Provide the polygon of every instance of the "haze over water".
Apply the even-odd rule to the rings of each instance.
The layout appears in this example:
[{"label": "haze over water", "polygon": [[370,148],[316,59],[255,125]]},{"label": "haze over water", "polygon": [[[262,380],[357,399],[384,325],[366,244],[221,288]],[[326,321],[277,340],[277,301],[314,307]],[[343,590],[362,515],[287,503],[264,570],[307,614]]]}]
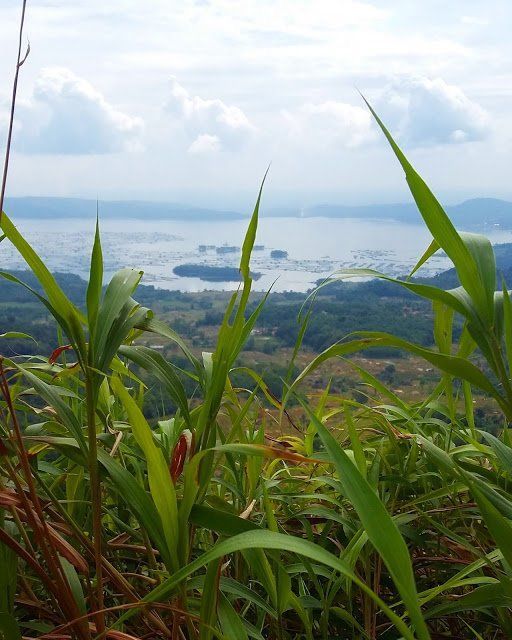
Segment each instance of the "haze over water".
[{"label": "haze over water", "polygon": [[[254,284],[255,290],[268,290],[275,280],[274,291],[307,291],[317,280],[330,275],[338,269],[352,267],[370,267],[395,276],[406,274],[424,251],[431,239],[428,231],[423,225],[384,220],[317,218],[261,218],[256,243],[265,247],[253,253],[251,268],[262,275]],[[215,250],[200,252],[199,245],[224,245],[241,246],[247,226],[248,220],[220,221],[106,220],[100,221],[105,261],[105,274],[108,279],[117,269],[127,266],[144,270],[143,283],[164,289],[188,291],[215,290],[231,290],[237,287],[237,282],[209,282],[194,278],[177,277],[172,271],[175,266],[183,264],[200,264],[214,266],[239,266],[239,253],[217,254]],[[16,224],[51,270],[77,274],[83,277],[87,275],[94,228],[92,220],[60,219],[23,219]],[[26,269],[26,265],[13,247],[4,240],[0,254],[0,268],[8,270]],[[512,242],[512,232],[492,227],[484,231],[493,243]],[[426,276],[451,266],[445,256],[434,256],[423,271]],[[269,255],[272,248],[288,251],[288,259],[274,261]]]}]

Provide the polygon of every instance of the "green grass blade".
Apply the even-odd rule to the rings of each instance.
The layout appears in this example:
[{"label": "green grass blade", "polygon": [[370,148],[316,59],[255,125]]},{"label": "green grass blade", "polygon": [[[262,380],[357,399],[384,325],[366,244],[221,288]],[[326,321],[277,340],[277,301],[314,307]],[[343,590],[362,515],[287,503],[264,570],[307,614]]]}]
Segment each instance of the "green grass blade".
[{"label": "green grass blade", "polygon": [[240,616],[233,607],[226,596],[220,593],[218,614],[222,629],[223,632],[227,638],[231,638],[239,640],[248,640],[247,632]]},{"label": "green grass blade", "polygon": [[0,225],[6,236],[19,252],[42,287],[52,308],[56,309],[60,317],[62,326],[68,336],[75,344],[81,353],[85,354],[85,341],[81,324],[82,316],[78,310],[67,297],[43,262],[13,224],[5,212],[1,219]]},{"label": "green grass blade", "polygon": [[364,476],[363,476],[325,426],[306,405],[302,403],[310,418],[316,425],[318,433],[332,461],[335,465],[344,493],[356,510],[369,539],[385,563],[408,611],[411,620],[415,627],[418,638],[423,639],[430,638],[419,604],[411,561],[408,549],[394,521]]},{"label": "green grass blade", "polygon": [[464,611],[473,612],[477,610],[489,610],[502,607],[507,608],[512,607],[511,586],[508,584],[506,589],[499,581],[498,583],[481,586],[468,593],[464,594],[453,602],[448,601],[431,608],[426,614],[426,619],[448,616]]},{"label": "green grass blade", "polygon": [[479,507],[482,516],[487,526],[497,545],[501,551],[510,568],[512,568],[512,525],[487,498],[476,486],[474,483],[470,483],[471,490]]},{"label": "green grass blade", "polygon": [[432,301],[437,301],[443,303],[470,320],[479,323],[479,318],[477,312],[469,295],[466,290],[461,287],[445,290],[435,286],[421,283],[393,278],[372,269],[366,269],[357,268],[353,269],[345,269],[321,285],[321,287],[327,286],[331,283],[340,280],[356,277],[368,277],[381,279],[396,284],[417,295]]},{"label": "green grass blade", "polygon": [[315,358],[305,368],[294,381],[287,395],[306,377],[330,358],[344,356],[366,349],[382,346],[391,347],[405,350],[426,360],[444,372],[471,383],[495,398],[503,409],[507,408],[506,403],[498,391],[482,371],[465,358],[439,353],[382,332],[359,332],[355,335],[362,337],[350,341],[333,345],[325,350]]},{"label": "green grass blade", "polygon": [[127,268],[116,273],[112,278],[106,289],[102,304],[98,311],[94,341],[94,353],[95,359],[92,365],[101,370],[103,369],[97,364],[101,361],[105,361],[104,352],[109,346],[110,333],[115,322],[124,309],[124,317],[137,304],[130,299],[132,295],[139,283],[143,272]]},{"label": "green grass blade", "polygon": [[89,328],[90,333],[94,335],[101,299],[103,279],[103,259],[99,227],[99,221],[97,218],[94,242],[91,259],[89,281],[86,296],[88,316]]},{"label": "green grass blade", "polygon": [[408,278],[411,278],[429,259],[431,257],[441,248],[437,240],[433,239],[430,244],[416,264],[411,271]]},{"label": "green grass blade", "polygon": [[503,324],[506,355],[506,359],[509,377],[512,376],[512,305],[509,294],[504,282],[503,285]]},{"label": "green grass blade", "polygon": [[245,237],[242,247],[240,266],[239,267],[241,273],[244,281],[250,280],[250,259],[255,241],[258,223],[259,209],[264,185],[270,166],[265,173],[261,183],[257,199]]},{"label": "green grass blade", "polygon": [[17,364],[17,366],[23,375],[46,403],[54,409],[71,436],[75,439],[83,453],[87,451],[87,446],[83,431],[83,426],[73,410],[61,397],[58,391],[61,388],[49,384],[39,378],[25,367]]},{"label": "green grass blade", "polygon": [[201,376],[202,370],[202,366],[198,359],[193,354],[180,336],[163,322],[154,317],[148,316],[141,322],[136,325],[135,328],[148,332],[154,333],[158,335],[169,339],[179,346],[183,353],[194,367],[197,373]]},{"label": "green grass blade", "polygon": [[173,560],[176,561],[178,537],[178,510],[175,490],[170,475],[168,465],[165,460],[162,451],[155,443],[151,429],[134,399],[130,395],[119,379],[114,377],[111,381],[111,386],[125,408],[135,439],[146,457],[148,472],[148,477],[151,494],[158,512],[160,516],[164,533],[170,554]]},{"label": "green grass blade", "polygon": [[12,614],[5,612],[0,612],[0,637],[3,640],[22,640],[22,635],[18,623],[16,619]]},{"label": "green grass blade", "polygon": [[173,400],[177,404],[188,427],[191,427],[190,415],[187,396],[183,384],[172,365],[159,353],[145,346],[128,346],[124,345],[119,350],[119,354],[128,358],[156,377],[163,385]]},{"label": "green grass blade", "polygon": [[[405,640],[415,640],[415,635],[398,615],[393,612],[345,563],[333,554],[315,544],[306,540],[283,534],[261,530],[246,532],[217,543],[214,547],[178,571],[145,597],[141,602],[165,601],[178,585],[189,576],[215,559],[234,553],[252,549],[279,550],[304,556],[329,567],[333,570],[346,576],[374,601],[378,607],[389,619]],[[133,615],[135,609],[119,618],[116,626]],[[428,634],[417,638],[429,638]]]},{"label": "green grass blade", "polygon": [[458,233],[447,215],[427,185],[414,169],[398,146],[385,126],[367,100],[363,98],[394,152],[406,175],[406,179],[414,199],[423,218],[433,237],[450,258],[455,266],[462,285],[470,294],[481,317],[489,327],[492,323],[493,317],[493,301],[494,289],[491,285],[492,280],[495,276],[495,269],[491,272],[490,266],[491,262],[488,241],[480,235],[479,239],[466,237],[464,241]]}]

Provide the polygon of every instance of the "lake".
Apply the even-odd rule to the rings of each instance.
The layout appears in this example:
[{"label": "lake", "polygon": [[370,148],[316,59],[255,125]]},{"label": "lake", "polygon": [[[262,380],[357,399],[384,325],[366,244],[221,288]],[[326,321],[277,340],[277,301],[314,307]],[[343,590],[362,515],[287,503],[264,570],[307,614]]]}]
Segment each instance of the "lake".
[{"label": "lake", "polygon": [[[407,273],[428,245],[431,236],[423,225],[385,220],[318,218],[261,218],[256,243],[265,247],[254,252],[250,268],[262,275],[254,284],[255,290],[267,290],[275,280],[274,291],[305,291],[312,287],[315,281],[328,276],[339,269],[351,267],[370,267],[395,276]],[[206,282],[196,278],[176,276],[172,271],[175,266],[183,264],[202,264],[212,266],[238,266],[239,253],[218,253],[215,248],[225,245],[241,247],[248,221],[182,221],[105,219],[101,223],[106,277],[120,268],[127,266],[143,269],[145,273],[143,283],[166,289],[189,291],[236,289],[235,282]],[[61,219],[24,219],[19,221],[18,227],[52,271],[70,272],[86,277],[95,226],[91,220]],[[25,269],[25,264],[11,245],[6,240],[0,244],[0,268],[6,270]],[[512,232],[493,227],[485,231],[493,243],[512,242]],[[432,274],[451,266],[446,257],[441,255],[433,257],[423,274]],[[271,250],[282,250],[288,252],[288,259],[271,259]],[[199,245],[215,247],[200,251]]]}]

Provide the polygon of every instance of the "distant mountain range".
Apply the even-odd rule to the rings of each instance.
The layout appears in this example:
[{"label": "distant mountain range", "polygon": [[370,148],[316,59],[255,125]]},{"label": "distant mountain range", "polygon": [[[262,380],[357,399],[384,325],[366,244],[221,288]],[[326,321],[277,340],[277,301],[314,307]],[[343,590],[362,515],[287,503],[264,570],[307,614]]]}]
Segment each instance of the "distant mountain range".
[{"label": "distant mountain range", "polygon": [[[221,220],[240,219],[246,217],[240,213],[230,211],[214,210],[173,203],[142,201],[99,201],[98,206],[101,217],[119,219],[168,219],[189,220],[193,221],[215,219]],[[97,207],[97,200],[76,198],[35,197],[14,197],[5,199],[4,211],[14,218],[95,218]]]},{"label": "distant mountain range", "polygon": [[[209,209],[174,203],[143,201],[101,201],[99,205],[100,215],[104,218],[130,219],[199,220],[217,220],[222,221],[244,219],[248,215],[234,211]],[[316,217],[370,219],[393,219],[398,221],[415,223],[421,221],[414,203],[407,204],[379,204],[358,206],[354,205],[323,204],[302,208],[272,209],[261,212],[266,217]],[[40,197],[17,197],[6,199],[4,210],[15,218],[94,218],[96,211],[96,201],[91,199]],[[456,225],[466,229],[496,225],[507,229],[512,228],[512,202],[491,198],[476,198],[451,206],[446,206],[446,210]]]},{"label": "distant mountain range", "polygon": [[[512,202],[491,198],[476,198],[468,200],[456,205],[446,206],[445,209],[456,226],[464,227],[479,227],[483,225],[497,225],[507,228],[512,228]],[[415,204],[408,203],[406,204],[381,204],[358,206],[332,205],[328,204],[315,206],[304,209],[301,215],[307,217],[349,218],[380,219],[392,219],[404,222],[413,222],[421,220]]]}]

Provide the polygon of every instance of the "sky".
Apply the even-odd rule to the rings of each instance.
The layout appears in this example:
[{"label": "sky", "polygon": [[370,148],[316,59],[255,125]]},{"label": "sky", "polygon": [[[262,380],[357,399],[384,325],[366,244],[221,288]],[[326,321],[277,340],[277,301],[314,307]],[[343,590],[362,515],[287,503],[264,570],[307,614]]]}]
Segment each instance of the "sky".
[{"label": "sky", "polygon": [[[512,3],[508,0],[373,0],[150,0],[28,0],[25,34],[32,51],[21,71],[11,164],[7,195],[73,196],[106,199],[140,199],[182,202],[215,208],[249,208],[267,166],[272,164],[266,189],[267,206],[298,207],[322,203],[364,204],[410,200],[401,170],[358,93],[363,93],[377,110],[419,172],[447,205],[478,196],[512,198],[509,172],[512,165],[512,41],[508,30],[512,20]],[[0,0],[0,143],[4,144],[21,0]]]}]

